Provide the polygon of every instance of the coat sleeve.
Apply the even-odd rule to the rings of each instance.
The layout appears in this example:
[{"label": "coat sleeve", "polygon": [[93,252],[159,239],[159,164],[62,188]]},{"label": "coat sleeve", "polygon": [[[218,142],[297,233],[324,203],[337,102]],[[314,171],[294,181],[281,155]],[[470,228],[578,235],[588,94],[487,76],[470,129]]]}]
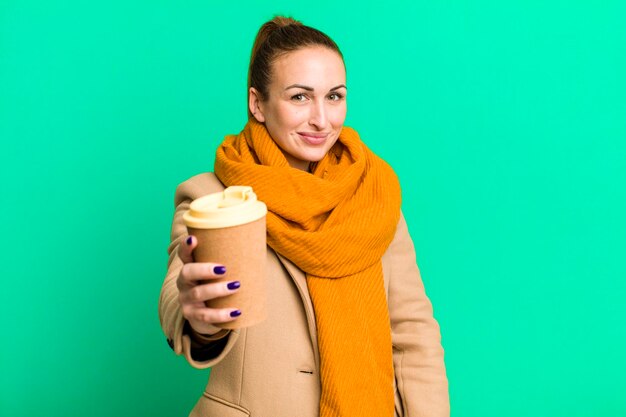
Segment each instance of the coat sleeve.
[{"label": "coat sleeve", "polygon": [[209,337],[203,336],[202,340],[206,345],[199,348],[190,338],[186,331],[186,321],[183,317],[178,297],[178,290],[176,281],[183,264],[178,255],[178,248],[187,236],[187,229],[181,218],[193,199],[214,192],[221,191],[223,187],[213,174],[206,173],[193,177],[178,186],[175,197],[175,211],[172,226],[170,244],[168,248],[169,257],[167,272],[162,287],[159,302],[159,316],[161,325],[170,346],[176,354],[183,355],[192,366],[199,369],[205,369],[213,366],[226,356],[234,344],[238,335],[238,331],[232,330],[223,330]]},{"label": "coat sleeve", "polygon": [[398,223],[396,235],[389,248],[390,253],[389,306],[392,333],[393,357],[397,388],[401,399],[404,417],[444,417],[450,416],[449,393],[439,326],[433,315],[432,305],[426,294],[417,263],[413,244],[403,214]]}]

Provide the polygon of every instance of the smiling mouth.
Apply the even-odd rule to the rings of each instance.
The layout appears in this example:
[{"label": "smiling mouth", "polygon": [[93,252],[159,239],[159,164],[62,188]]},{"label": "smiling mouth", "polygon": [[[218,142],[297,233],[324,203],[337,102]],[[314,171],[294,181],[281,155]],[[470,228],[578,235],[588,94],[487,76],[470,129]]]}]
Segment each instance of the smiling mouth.
[{"label": "smiling mouth", "polygon": [[319,145],[324,144],[330,133],[307,132],[296,132],[306,143],[313,145]]}]

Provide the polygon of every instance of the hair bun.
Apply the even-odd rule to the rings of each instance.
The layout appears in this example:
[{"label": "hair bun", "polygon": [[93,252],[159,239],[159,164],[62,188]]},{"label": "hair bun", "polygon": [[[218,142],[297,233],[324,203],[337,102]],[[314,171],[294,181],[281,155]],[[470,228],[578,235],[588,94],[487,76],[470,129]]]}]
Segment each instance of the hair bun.
[{"label": "hair bun", "polygon": [[284,27],[292,25],[300,25],[301,27],[302,23],[301,22],[296,20],[291,17],[285,16],[275,16],[270,22],[272,23],[278,28]]}]

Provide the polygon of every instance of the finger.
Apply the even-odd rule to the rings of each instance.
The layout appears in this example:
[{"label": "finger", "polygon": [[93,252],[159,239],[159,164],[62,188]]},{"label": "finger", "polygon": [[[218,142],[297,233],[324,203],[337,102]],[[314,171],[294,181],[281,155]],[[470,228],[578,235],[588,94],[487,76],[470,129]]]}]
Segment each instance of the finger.
[{"label": "finger", "polygon": [[192,253],[193,249],[197,246],[197,240],[194,236],[190,235],[181,241],[178,247],[178,255],[184,264],[188,263],[193,262],[193,257]]},{"label": "finger", "polygon": [[221,328],[216,326],[212,324],[202,322],[192,321],[188,321],[192,330],[196,333],[200,335],[209,336],[214,335],[222,330]]},{"label": "finger", "polygon": [[220,323],[229,322],[237,319],[242,313],[241,311],[235,308],[221,309],[201,308],[197,308],[190,311],[190,317],[186,317],[188,320],[210,324],[213,323]]},{"label": "finger", "polygon": [[201,281],[225,277],[226,269],[223,265],[215,263],[198,263],[192,262],[184,265],[181,269],[179,280],[182,280],[187,285],[198,285],[198,281]]},{"label": "finger", "polygon": [[229,282],[211,283],[207,284],[197,285],[185,291],[181,292],[181,302],[186,303],[202,303],[208,300],[229,295],[238,291],[240,287],[240,281],[231,281]]}]

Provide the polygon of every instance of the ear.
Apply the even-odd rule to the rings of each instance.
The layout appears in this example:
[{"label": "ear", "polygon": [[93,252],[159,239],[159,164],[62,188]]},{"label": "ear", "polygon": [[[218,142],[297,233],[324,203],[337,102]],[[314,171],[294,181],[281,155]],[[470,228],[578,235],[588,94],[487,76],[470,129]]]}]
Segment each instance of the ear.
[{"label": "ear", "polygon": [[263,104],[260,93],[253,87],[250,87],[249,92],[249,109],[252,114],[259,123],[264,123],[265,119],[263,111]]}]

